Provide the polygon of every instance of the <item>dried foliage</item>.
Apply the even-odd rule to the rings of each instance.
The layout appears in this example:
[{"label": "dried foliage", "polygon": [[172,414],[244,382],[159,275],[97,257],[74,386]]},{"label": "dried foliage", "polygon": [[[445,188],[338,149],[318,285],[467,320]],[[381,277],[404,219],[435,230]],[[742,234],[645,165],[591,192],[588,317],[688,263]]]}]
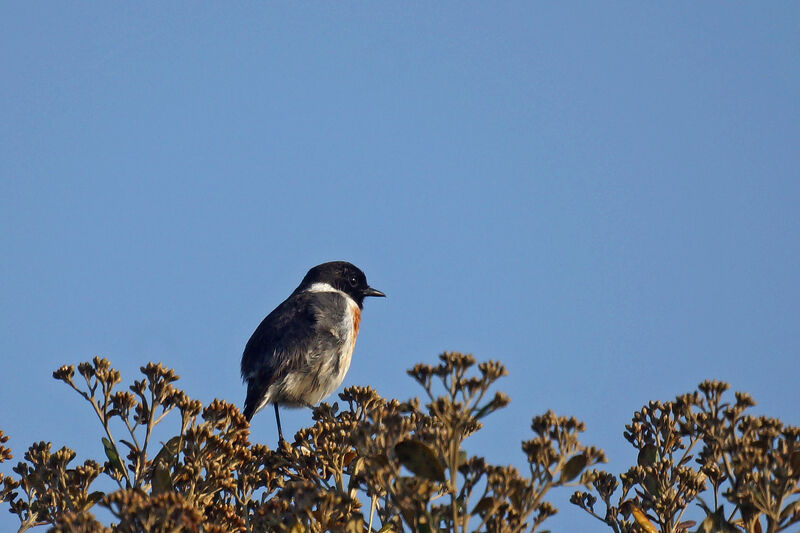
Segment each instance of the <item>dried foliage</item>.
[{"label": "dried foliage", "polygon": [[[369,387],[348,387],[333,405],[323,403],[313,410],[313,423],[276,449],[250,442],[248,424],[235,406],[217,399],[205,407],[174,386],[178,378],[173,371],[153,362],[141,368],[142,378],[123,390],[120,375],[105,359],[59,368],[53,375],[85,398],[102,425],[103,460],[74,465],[75,452],[65,447],[53,452],[50,443],[34,443],[10,476],[0,476],[0,497],[20,520],[19,532],[41,524],[57,532],[221,532],[278,531],[290,532],[501,532],[536,531],[557,509],[544,499],[552,487],[583,486],[570,500],[619,533],[636,532],[778,532],[800,522],[800,430],[772,419],[744,414],[755,403],[748,395],[737,393],[732,404],[723,400],[728,385],[711,381],[669,403],[652,402],[637,412],[623,435],[638,451],[637,464],[618,477],[592,468],[605,461],[604,452],[578,442],[584,423],[548,412],[532,419],[532,437],[520,446],[528,471],[488,463],[484,458],[465,454],[463,441],[482,427],[481,419],[506,406],[510,399],[492,387],[506,372],[502,365],[493,361],[477,364],[470,354],[444,353],[436,366],[418,364],[407,373],[425,390],[424,400],[386,400]],[[706,513],[699,525],[684,519],[687,510],[697,504]],[[152,434],[159,423],[172,428],[166,442],[156,442]],[[0,431],[0,462],[12,459],[6,437]],[[101,492],[96,481],[103,476],[113,481],[113,490]],[[92,515],[96,505],[107,510],[103,525]]]},{"label": "dried foliage", "polygon": [[[178,378],[173,371],[152,363],[140,369],[144,377],[123,390],[120,374],[101,357],[75,367],[65,366],[54,372],[54,377],[70,386],[88,402],[103,427],[104,464],[89,460],[78,466],[70,466],[76,453],[64,447],[52,454],[49,443],[35,443],[14,470],[16,477],[3,477],[2,498],[20,519],[20,532],[37,525],[50,525],[52,531],[188,532],[275,531],[298,532],[486,531],[501,532],[534,531],[557,510],[544,499],[551,487],[589,485],[588,468],[604,460],[602,452],[578,442],[584,424],[549,412],[532,420],[533,438],[521,444],[529,469],[523,474],[513,467],[491,465],[482,457],[466,455],[461,444],[482,427],[481,420],[510,402],[503,393],[489,391],[506,370],[495,361],[477,364],[471,355],[443,353],[437,366],[418,365],[408,372],[425,390],[426,402],[386,400],[369,387],[349,387],[339,396],[341,404],[322,404],[313,410],[314,425],[298,432],[293,443],[284,443],[276,450],[249,441],[249,425],[235,406],[217,399],[205,408],[173,385]],[[179,422],[167,442],[153,442],[153,429],[163,421]],[[117,489],[106,493],[93,489],[93,482],[102,474],[113,480]],[[113,517],[110,527],[97,522],[91,511],[95,505],[107,509]],[[0,445],[0,459],[11,459],[10,451]]]},{"label": "dried foliage", "polygon": [[[637,464],[617,478],[606,472],[594,471],[586,477],[594,492],[576,492],[570,500],[619,533],[639,531],[668,533],[688,531],[697,524],[692,521],[682,521],[690,504],[695,503],[705,512],[705,517],[694,531],[698,533],[734,532],[773,533],[786,530],[800,519],[800,428],[787,426],[775,419],[743,414],[756,403],[748,394],[736,393],[734,402],[723,401],[729,384],[716,381],[704,381],[695,392],[679,396],[672,402],[651,402],[636,413],[624,434],[625,439],[638,450]],[[713,507],[697,495],[707,489],[712,494]],[[604,505],[604,512],[594,510],[599,496]],[[731,504],[726,513],[724,502]]]}]

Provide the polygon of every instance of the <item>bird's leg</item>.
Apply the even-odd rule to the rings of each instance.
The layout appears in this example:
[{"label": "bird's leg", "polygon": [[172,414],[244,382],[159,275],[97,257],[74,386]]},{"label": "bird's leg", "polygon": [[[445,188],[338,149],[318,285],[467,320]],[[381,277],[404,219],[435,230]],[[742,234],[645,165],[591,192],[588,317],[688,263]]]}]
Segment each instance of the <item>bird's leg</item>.
[{"label": "bird's leg", "polygon": [[279,444],[284,441],[282,434],[281,424],[280,421],[278,405],[277,403],[273,403],[274,408],[276,417],[277,424],[279,435]]}]

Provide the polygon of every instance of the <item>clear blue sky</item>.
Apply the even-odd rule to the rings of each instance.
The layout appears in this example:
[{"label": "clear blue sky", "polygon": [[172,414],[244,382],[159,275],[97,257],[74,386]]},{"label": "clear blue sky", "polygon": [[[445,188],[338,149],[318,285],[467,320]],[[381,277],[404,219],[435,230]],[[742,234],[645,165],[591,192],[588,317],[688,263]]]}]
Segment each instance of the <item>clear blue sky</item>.
[{"label": "clear blue sky", "polygon": [[[102,455],[99,425],[79,397],[50,377],[56,367],[105,355],[131,381],[142,364],[153,359],[175,368],[187,393],[206,402],[217,396],[241,404],[245,394],[238,371],[242,347],[261,319],[294,288],[309,267],[334,258],[353,261],[388,298],[367,300],[356,354],[344,384],[371,384],[384,395],[404,398],[421,393],[403,371],[449,348],[504,361],[512,374],[500,384],[513,400],[467,447],[498,463],[524,464],[517,443],[530,436],[530,418],[548,409],[587,421],[585,441],[607,450],[615,473],[636,460],[621,434],[633,411],[650,399],[669,400],[707,378],[720,378],[756,396],[759,411],[800,425],[800,284],[800,9],[796,2],[561,3],[242,3],[4,2],[0,12],[0,348],[0,426],[10,437],[17,461],[30,443],[44,438],[77,449],[80,457]],[[564,490],[551,529],[602,531],[601,525],[568,504]],[[266,412],[254,419],[253,438],[275,444],[274,419]],[[310,422],[309,411],[286,412],[283,427],[291,433]],[[11,516],[1,513],[0,530],[11,527]]]}]

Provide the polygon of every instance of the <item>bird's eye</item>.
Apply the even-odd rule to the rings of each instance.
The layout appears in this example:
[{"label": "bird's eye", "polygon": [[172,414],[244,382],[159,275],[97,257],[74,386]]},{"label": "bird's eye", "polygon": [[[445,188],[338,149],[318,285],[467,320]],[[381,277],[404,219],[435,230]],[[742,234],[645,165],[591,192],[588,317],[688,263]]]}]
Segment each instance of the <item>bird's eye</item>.
[{"label": "bird's eye", "polygon": [[350,276],[348,280],[351,286],[354,287],[357,285],[358,281],[356,276],[354,275],[352,276]]}]

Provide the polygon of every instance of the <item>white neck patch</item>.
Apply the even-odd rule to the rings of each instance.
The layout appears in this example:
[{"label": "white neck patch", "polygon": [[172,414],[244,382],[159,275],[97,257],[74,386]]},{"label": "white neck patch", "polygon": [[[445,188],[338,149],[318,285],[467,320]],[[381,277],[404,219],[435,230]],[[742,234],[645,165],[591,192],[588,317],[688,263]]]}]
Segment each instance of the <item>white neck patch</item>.
[{"label": "white neck patch", "polygon": [[328,283],[322,282],[318,282],[313,284],[304,291],[307,292],[343,292],[333,287]]},{"label": "white neck patch", "polygon": [[334,287],[328,283],[324,282],[317,282],[308,287],[304,292],[321,293],[326,292],[337,293],[345,297],[353,305],[357,305],[351,296],[344,292]]}]

